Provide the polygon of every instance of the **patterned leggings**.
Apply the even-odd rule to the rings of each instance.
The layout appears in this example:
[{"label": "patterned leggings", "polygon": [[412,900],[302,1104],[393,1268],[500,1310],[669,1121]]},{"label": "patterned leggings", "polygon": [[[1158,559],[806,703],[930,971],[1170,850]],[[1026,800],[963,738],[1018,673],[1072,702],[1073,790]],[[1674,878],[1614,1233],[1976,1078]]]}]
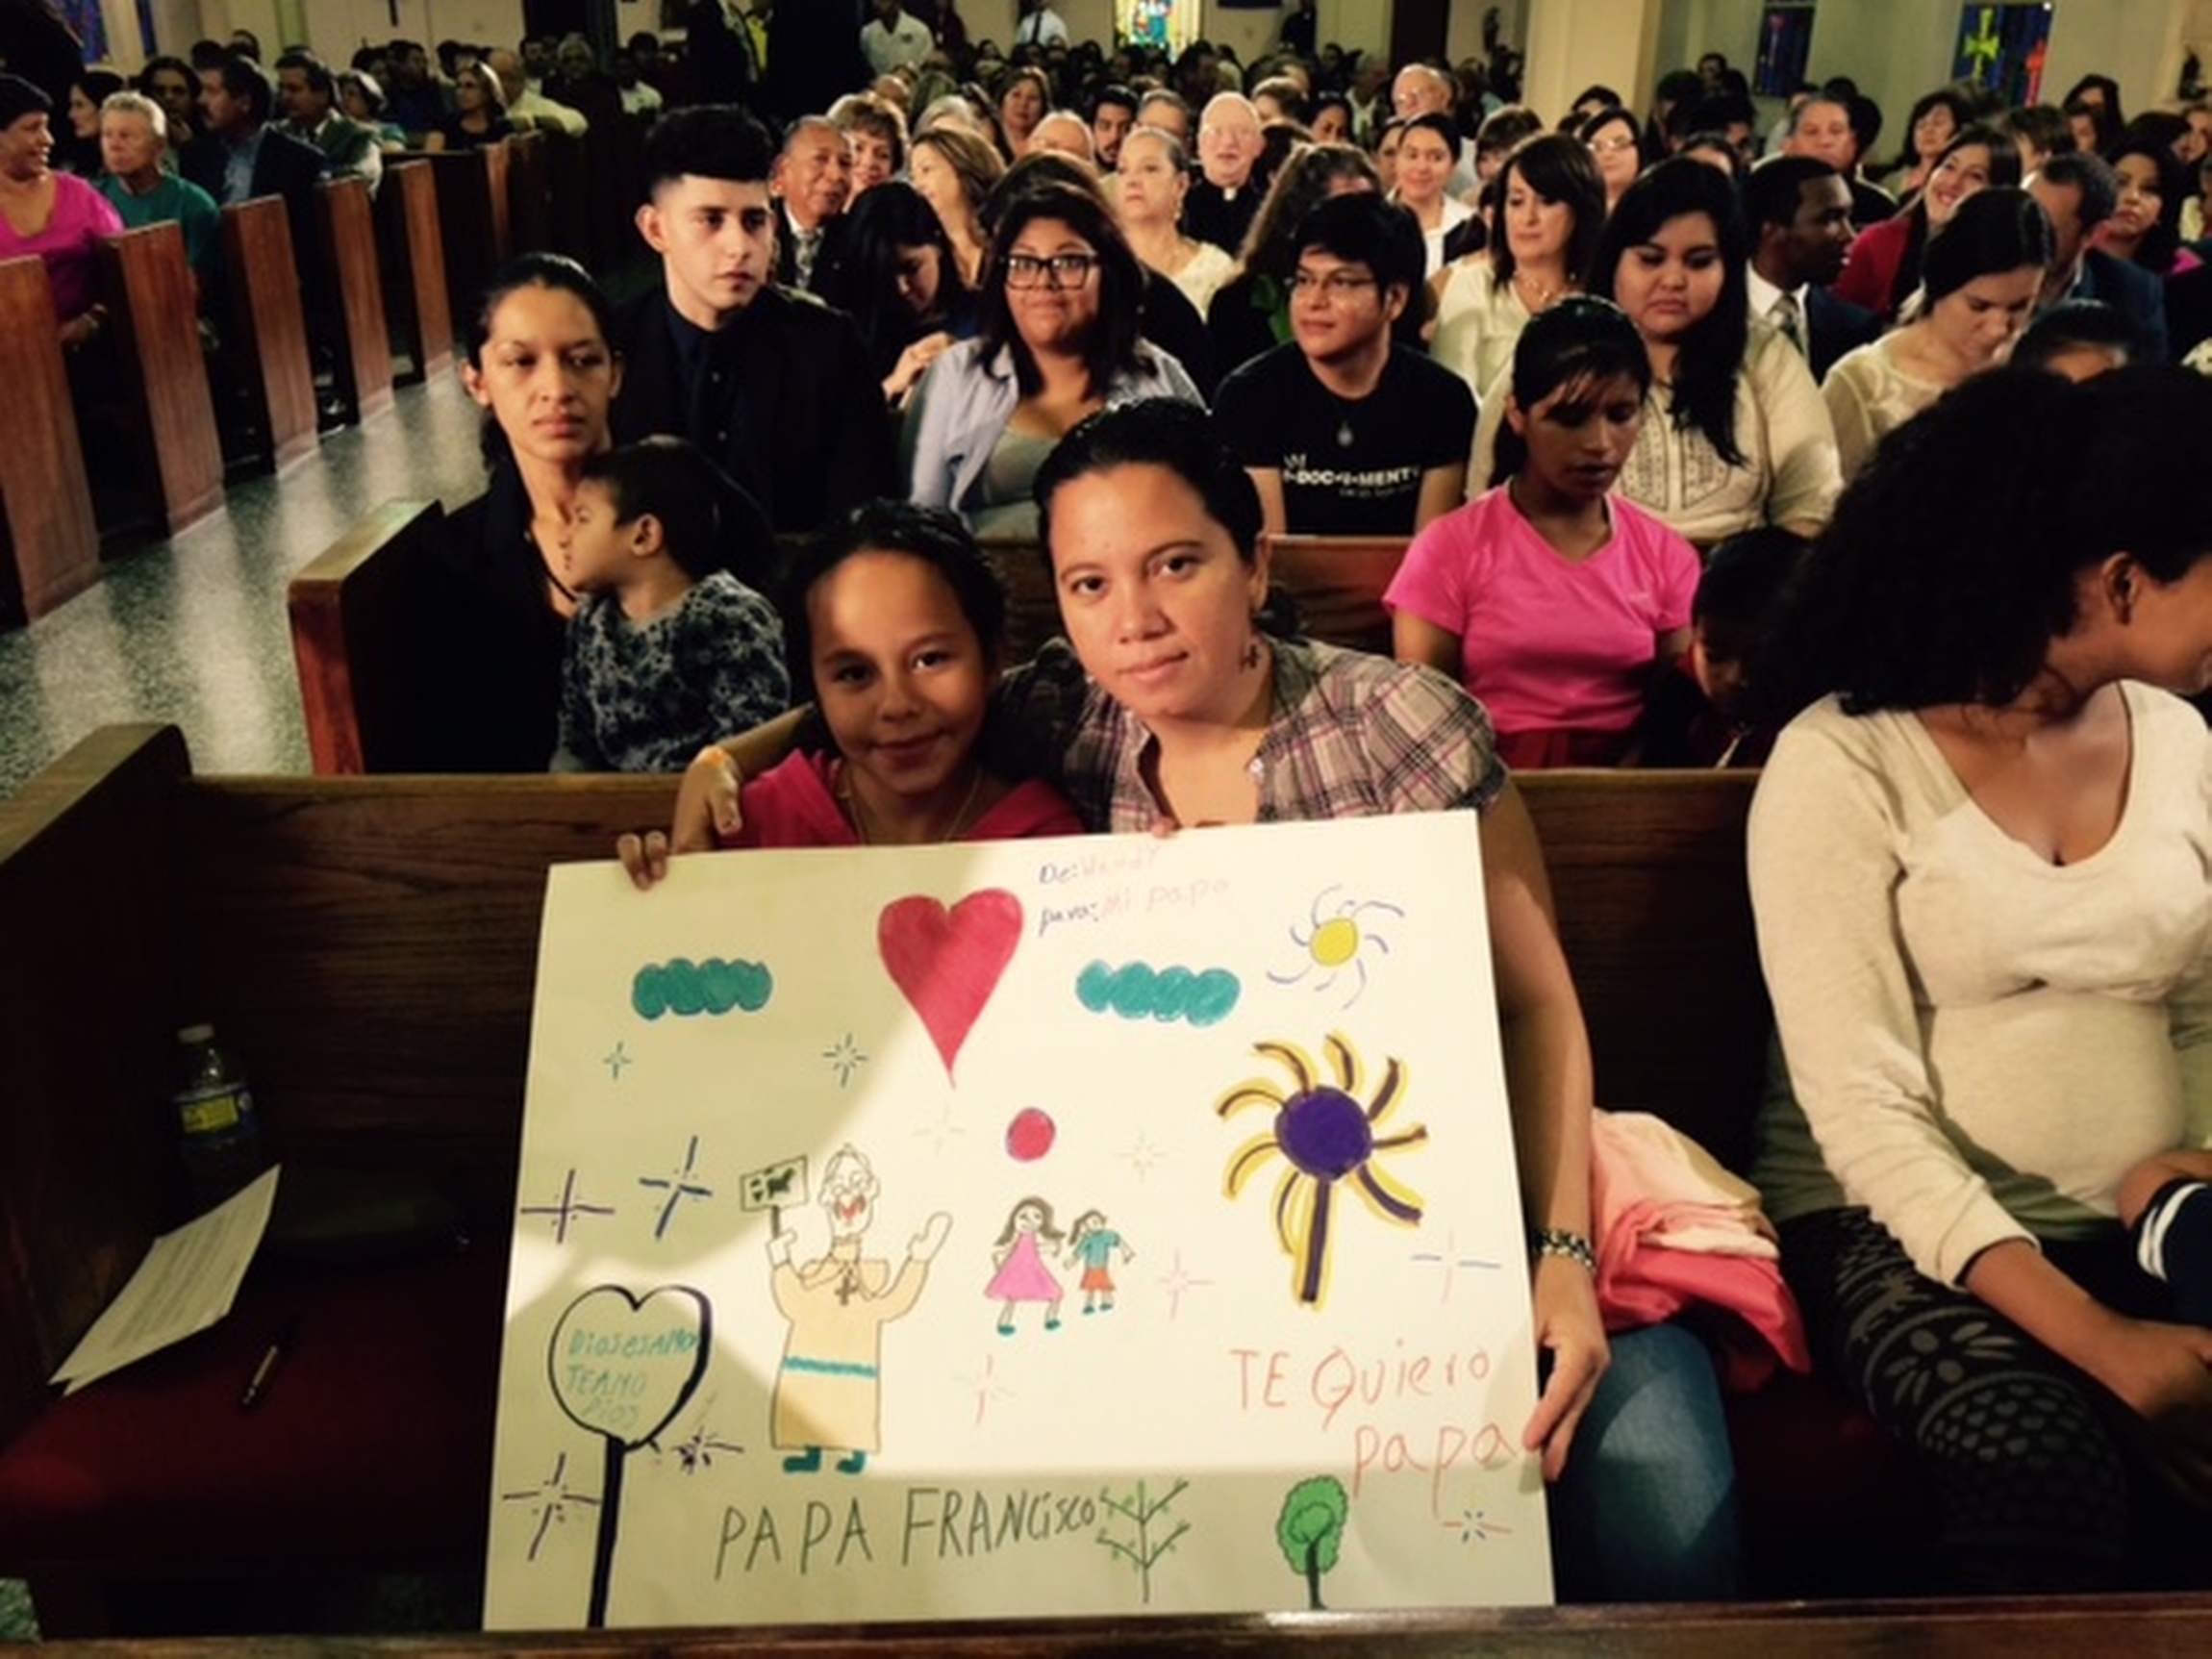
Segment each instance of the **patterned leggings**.
[{"label": "patterned leggings", "polygon": [[[2125,1452],[2111,1427],[2118,1407],[2099,1387],[1978,1299],[1920,1274],[1889,1234],[1862,1209],[1841,1209],[1782,1223],[1783,1264],[1805,1316],[1819,1365],[1851,1391],[1881,1424],[1931,1465],[1939,1494],[1931,1589],[1959,1593],[2108,1588],[2169,1575],[2140,1548],[2146,1527],[2160,1542],[2175,1542],[2174,1526],[2201,1540],[2203,1521],[2181,1515]],[[2124,1239],[2110,1245],[2049,1245],[2050,1259],[2106,1302],[2141,1316],[2154,1283],[2133,1272]]]}]

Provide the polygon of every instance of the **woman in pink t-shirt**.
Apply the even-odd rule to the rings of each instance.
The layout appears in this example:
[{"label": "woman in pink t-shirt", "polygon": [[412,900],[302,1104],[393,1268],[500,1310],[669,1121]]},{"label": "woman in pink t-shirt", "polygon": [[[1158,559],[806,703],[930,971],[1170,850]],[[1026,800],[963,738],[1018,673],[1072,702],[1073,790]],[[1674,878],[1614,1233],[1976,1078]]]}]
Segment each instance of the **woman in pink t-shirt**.
[{"label": "woman in pink t-shirt", "polygon": [[1518,341],[1497,465],[1505,482],[1428,527],[1415,539],[1384,599],[1394,616],[1395,655],[1452,673],[1489,709],[1502,759],[1518,767],[1621,764],[1627,760],[1654,675],[1686,649],[1699,562],[1690,543],[1649,515],[1608,493],[1637,439],[1650,384],[1649,360],[1633,323],[1608,300],[1572,297],[1533,320]]},{"label": "woman in pink t-shirt", "polygon": [[72,349],[89,342],[101,331],[106,309],[97,303],[97,249],[100,239],[118,234],[123,226],[113,208],[84,179],[52,170],[50,163],[55,141],[50,123],[51,102],[40,89],[17,76],[0,74],[0,259],[36,254],[45,263],[52,289],[59,335],[63,347]]}]

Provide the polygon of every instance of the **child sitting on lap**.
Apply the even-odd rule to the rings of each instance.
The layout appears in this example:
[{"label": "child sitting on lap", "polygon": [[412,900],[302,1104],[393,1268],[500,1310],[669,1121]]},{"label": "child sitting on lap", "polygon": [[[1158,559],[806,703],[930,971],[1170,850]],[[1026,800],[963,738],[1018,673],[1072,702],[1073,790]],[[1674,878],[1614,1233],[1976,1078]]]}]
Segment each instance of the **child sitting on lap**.
[{"label": "child sitting on lap", "polygon": [[679,771],[702,744],[724,731],[744,728],[784,711],[791,702],[781,626],[769,603],[727,571],[713,567],[720,481],[703,454],[681,439],[656,438],[592,457],[585,465],[561,545],[568,583],[582,598],[569,626],[563,666],[559,745],[553,770]]}]

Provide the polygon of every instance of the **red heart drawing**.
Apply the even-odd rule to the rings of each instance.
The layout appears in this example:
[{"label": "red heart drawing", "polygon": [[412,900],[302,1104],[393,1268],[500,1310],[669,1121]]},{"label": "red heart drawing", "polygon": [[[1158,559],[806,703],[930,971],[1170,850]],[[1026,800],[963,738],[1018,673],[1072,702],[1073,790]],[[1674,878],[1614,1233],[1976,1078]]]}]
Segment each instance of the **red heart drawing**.
[{"label": "red heart drawing", "polygon": [[879,917],[878,948],[890,975],[922,1020],[950,1077],[957,1055],[998,983],[1018,943],[1024,917],[1018,898],[1002,889],[973,892],[947,910],[939,900],[917,894],[888,904]]}]

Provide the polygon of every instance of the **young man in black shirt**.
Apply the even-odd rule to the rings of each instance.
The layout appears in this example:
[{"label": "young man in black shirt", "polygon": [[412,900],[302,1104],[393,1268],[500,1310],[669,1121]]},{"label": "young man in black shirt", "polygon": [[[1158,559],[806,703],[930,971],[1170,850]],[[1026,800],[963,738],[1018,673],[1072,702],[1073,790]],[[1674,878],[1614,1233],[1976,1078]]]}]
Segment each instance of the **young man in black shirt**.
[{"label": "young man in black shirt", "polygon": [[1425,250],[1412,215],[1370,193],[1350,193],[1323,201],[1301,222],[1290,304],[1294,339],[1254,359],[1222,381],[1216,412],[1259,489],[1269,531],[1328,535],[1407,536],[1461,503],[1477,406],[1464,380],[1414,349],[1393,344],[1393,324],[1420,295]]}]

